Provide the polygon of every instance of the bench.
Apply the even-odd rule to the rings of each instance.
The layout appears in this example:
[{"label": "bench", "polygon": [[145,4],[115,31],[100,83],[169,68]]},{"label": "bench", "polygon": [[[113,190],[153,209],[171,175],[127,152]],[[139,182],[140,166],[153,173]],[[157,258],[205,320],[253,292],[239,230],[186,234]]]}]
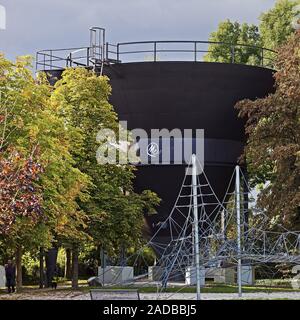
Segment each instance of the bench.
[{"label": "bench", "polygon": [[91,300],[140,300],[139,290],[135,289],[120,289],[116,290],[112,289],[91,289],[90,292]]}]

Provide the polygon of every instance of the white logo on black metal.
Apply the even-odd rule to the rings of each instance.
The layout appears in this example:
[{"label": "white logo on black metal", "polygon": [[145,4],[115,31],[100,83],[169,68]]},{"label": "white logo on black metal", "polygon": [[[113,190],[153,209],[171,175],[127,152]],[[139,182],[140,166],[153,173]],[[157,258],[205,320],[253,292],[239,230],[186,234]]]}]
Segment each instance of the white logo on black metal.
[{"label": "white logo on black metal", "polygon": [[157,143],[151,142],[153,143],[150,143],[147,147],[147,154],[151,157],[156,157],[159,153],[159,147]]}]

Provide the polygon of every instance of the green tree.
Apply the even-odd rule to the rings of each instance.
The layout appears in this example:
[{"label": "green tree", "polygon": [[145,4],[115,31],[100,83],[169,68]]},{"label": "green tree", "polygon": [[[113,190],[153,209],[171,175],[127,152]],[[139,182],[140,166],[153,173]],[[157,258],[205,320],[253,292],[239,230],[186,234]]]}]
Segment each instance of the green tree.
[{"label": "green tree", "polygon": [[247,146],[245,150],[245,156],[253,184],[266,183],[266,185],[260,194],[258,204],[268,212],[270,216],[274,217],[276,222],[280,222],[291,228],[297,229],[300,225],[300,110],[300,32],[293,35],[285,45],[280,48],[276,64],[277,71],[275,75],[276,85],[276,92],[264,98],[253,101],[245,100],[238,103],[239,115],[246,118],[246,132],[249,136]]},{"label": "green tree", "polygon": [[56,83],[52,97],[52,101],[65,116],[69,125],[73,128],[80,130],[83,138],[74,154],[78,169],[92,178],[92,185],[89,189],[90,198],[86,203],[80,202],[80,206],[89,217],[89,231],[94,241],[96,246],[104,246],[111,256],[118,255],[123,248],[142,241],[142,228],[144,224],[143,213],[153,211],[153,207],[159,203],[158,197],[150,191],[145,191],[141,194],[137,194],[133,191],[134,167],[130,165],[106,164],[97,164],[96,153],[99,147],[96,137],[100,129],[108,128],[117,133],[119,128],[117,116],[108,101],[111,90],[107,77],[98,76],[94,73],[83,68],[65,70],[60,81]]},{"label": "green tree", "polygon": [[214,62],[222,62],[229,63],[233,62],[238,63],[260,64],[261,62],[260,38],[257,26],[244,23],[240,24],[237,22],[232,22],[229,20],[220,23],[217,30],[211,33],[209,40],[211,42],[216,42],[209,45],[208,52],[204,57],[205,61]]},{"label": "green tree", "polygon": [[262,45],[266,48],[277,50],[279,46],[285,43],[295,30],[292,24],[293,19],[300,13],[296,6],[300,4],[300,0],[277,0],[274,7],[265,13],[261,14],[260,19],[259,30],[261,37]]},{"label": "green tree", "polygon": [[[18,273],[18,286],[22,284],[20,272],[21,268],[22,252],[26,250],[38,250],[38,246],[50,247],[52,242],[61,234],[65,237],[79,237],[86,223],[87,219],[83,211],[81,211],[77,203],[78,197],[83,201],[87,198],[86,188],[90,179],[78,169],[73,166],[74,161],[70,152],[76,147],[73,141],[80,138],[79,133],[66,128],[64,118],[50,101],[51,88],[43,75],[38,76],[37,80],[33,79],[30,67],[30,58],[26,57],[20,58],[14,63],[7,60],[0,56],[0,127],[1,147],[0,151],[2,162],[11,160],[12,152],[22,155],[15,166],[21,168],[22,161],[31,158],[34,150],[34,161],[44,169],[32,183],[41,198],[40,204],[43,218],[33,220],[31,216],[19,213],[16,217],[12,216],[6,221],[11,221],[8,233],[0,232],[1,244],[8,250],[15,251]],[[28,212],[28,207],[24,206],[20,213]],[[7,214],[1,208],[0,215]],[[11,210],[11,216],[17,213]],[[3,165],[0,169],[3,176]]]}]

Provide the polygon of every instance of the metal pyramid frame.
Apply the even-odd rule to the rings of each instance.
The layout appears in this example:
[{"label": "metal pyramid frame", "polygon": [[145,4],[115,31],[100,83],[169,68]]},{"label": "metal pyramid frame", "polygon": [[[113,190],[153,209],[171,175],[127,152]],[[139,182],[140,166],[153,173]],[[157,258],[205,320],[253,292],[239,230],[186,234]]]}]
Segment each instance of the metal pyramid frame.
[{"label": "metal pyramid frame", "polygon": [[[186,169],[186,173],[173,208],[167,218],[160,223],[152,238],[137,253],[123,261],[123,266],[132,261],[130,265],[134,267],[140,261],[144,248],[152,248],[158,256],[155,267],[160,271],[155,281],[146,279],[147,274],[136,276],[132,282],[120,283],[118,285],[135,286],[142,286],[157,285],[157,299],[159,299],[169,286],[176,282],[183,281],[186,274],[187,268],[192,268],[196,279],[196,299],[201,299],[201,272],[207,268],[223,268],[230,267],[236,269],[239,296],[242,296],[242,266],[267,266],[271,264],[286,264],[293,265],[300,264],[300,232],[288,230],[279,224],[276,231],[270,231],[271,220],[264,211],[256,207],[255,197],[250,189],[243,173],[239,166],[236,166],[228,185],[226,193],[222,201],[218,199],[199,161],[194,154]],[[179,293],[186,285],[181,285],[178,290]],[[170,292],[169,298],[173,295]]]}]

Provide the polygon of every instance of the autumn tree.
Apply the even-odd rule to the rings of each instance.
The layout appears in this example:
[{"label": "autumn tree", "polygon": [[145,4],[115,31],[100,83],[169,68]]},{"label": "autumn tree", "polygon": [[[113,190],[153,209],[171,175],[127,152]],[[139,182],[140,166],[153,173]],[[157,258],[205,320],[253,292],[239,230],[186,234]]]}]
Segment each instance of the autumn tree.
[{"label": "autumn tree", "polygon": [[274,217],[276,222],[280,222],[291,228],[300,228],[300,222],[300,33],[296,32],[287,43],[280,48],[276,64],[277,73],[275,73],[276,91],[265,98],[253,101],[245,100],[237,104],[240,116],[246,118],[246,132],[248,136],[248,142],[245,152],[245,156],[253,184],[261,183],[266,184],[259,196],[258,204],[267,211],[270,216]]},{"label": "autumn tree", "polygon": [[[38,229],[39,224],[44,222],[44,216],[42,210],[42,200],[41,193],[35,185],[42,170],[41,166],[33,159],[33,155],[27,159],[23,159],[19,153],[9,150],[9,157],[5,157],[0,152],[0,234],[2,235],[4,245],[8,239],[12,239],[8,245],[9,248],[14,241],[17,267],[17,288],[21,287],[22,283],[22,272],[21,268],[22,248],[20,244],[28,232],[24,232],[25,228],[33,236]],[[30,241],[31,245],[34,242]]]},{"label": "autumn tree", "polygon": [[9,156],[5,157],[0,153],[0,231],[2,234],[6,234],[10,232],[13,225],[19,217],[24,217],[29,218],[34,223],[39,220],[42,215],[41,205],[42,206],[41,192],[33,184],[37,182],[39,175],[42,171],[41,166],[35,162],[32,155],[29,159],[23,159],[19,153],[13,151],[9,151]]},{"label": "autumn tree", "polygon": [[[0,242],[5,248],[16,252],[17,269],[21,271],[22,250],[33,250],[38,251],[40,247],[50,248],[60,234],[71,237],[80,235],[88,219],[76,203],[79,197],[83,202],[87,195],[85,189],[89,182],[89,178],[73,166],[74,162],[71,152],[75,146],[73,142],[77,137],[79,133],[66,128],[63,116],[55,108],[50,102],[51,88],[43,75],[33,78],[28,57],[18,58],[15,63],[9,61],[0,56],[0,125],[1,147],[0,154],[1,158],[0,173],[2,186],[1,195],[2,199],[0,208],[1,224]],[[35,208],[39,208],[43,219],[36,219]],[[40,172],[33,173],[37,165],[41,168]],[[12,208],[5,204],[10,202],[14,203]],[[20,189],[16,196],[12,195]],[[21,199],[22,206],[18,205]],[[21,279],[17,284],[21,285]]]},{"label": "autumn tree", "polygon": [[[94,73],[82,68],[66,70],[54,89],[50,86],[43,73],[33,79],[30,67],[30,58],[19,58],[14,64],[1,56],[0,63],[0,130],[1,142],[0,176],[1,190],[0,223],[1,227],[0,244],[7,251],[15,251],[18,271],[18,286],[22,285],[21,272],[22,255],[23,251],[41,252],[40,262],[42,268],[44,250],[61,246],[72,248],[73,288],[78,287],[78,255],[83,244],[93,240],[96,245],[105,246],[112,256],[118,254],[124,248],[142,241],[141,232],[143,225],[143,213],[152,212],[155,205],[159,203],[158,197],[149,190],[137,195],[133,190],[134,166],[114,164],[98,165],[96,158],[96,152],[99,145],[96,139],[97,131],[104,127],[117,131],[119,127],[116,114],[108,101],[111,89],[107,77],[99,77]],[[50,272],[47,279],[51,281],[52,273]]]}]

